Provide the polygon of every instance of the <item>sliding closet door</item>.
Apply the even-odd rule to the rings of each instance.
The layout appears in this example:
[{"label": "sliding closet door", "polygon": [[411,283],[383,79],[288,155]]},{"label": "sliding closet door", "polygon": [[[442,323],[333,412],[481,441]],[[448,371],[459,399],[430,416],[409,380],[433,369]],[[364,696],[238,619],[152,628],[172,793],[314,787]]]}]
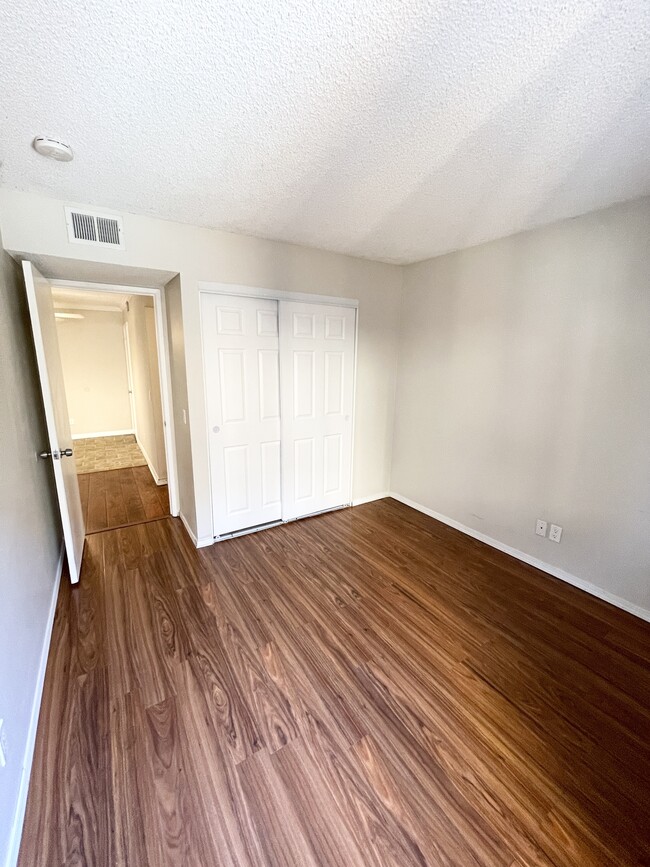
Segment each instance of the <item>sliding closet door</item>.
[{"label": "sliding closet door", "polygon": [[280,301],[280,343],[282,442],[282,518],[288,520],[349,503],[351,499],[352,426],[354,388],[355,310],[351,308],[286,301]]},{"label": "sliding closet door", "polygon": [[216,536],[235,532],[281,519],[280,442],[281,437],[278,353],[278,313],[276,301],[243,297],[205,294],[202,298],[202,323],[208,418],[214,531]]}]

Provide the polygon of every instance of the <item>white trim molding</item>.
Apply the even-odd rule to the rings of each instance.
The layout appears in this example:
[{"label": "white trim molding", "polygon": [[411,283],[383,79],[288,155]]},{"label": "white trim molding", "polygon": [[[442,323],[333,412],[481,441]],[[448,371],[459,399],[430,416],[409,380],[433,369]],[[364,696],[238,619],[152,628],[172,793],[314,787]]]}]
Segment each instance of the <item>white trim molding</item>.
[{"label": "white trim molding", "polygon": [[22,834],[35,747],[36,737],[44,684],[55,615],[65,556],[65,547],[62,541],[56,568],[49,609],[45,627],[33,700],[23,761],[22,773],[13,823],[10,833],[5,867],[13,867],[17,864]]},{"label": "white trim molding", "polygon": [[155,468],[140,440],[138,439],[136,433],[136,442],[140,449],[149,469],[154,481],[158,486],[167,484],[167,479],[159,477]]},{"label": "white trim molding", "polygon": [[100,438],[125,435],[134,435],[136,432],[132,429],[126,429],[122,430],[104,431],[84,433],[78,433],[72,434],[72,441],[91,438]]},{"label": "white trim molding", "polygon": [[215,544],[215,539],[211,536],[198,539],[182,512],[180,512],[179,516],[191,540],[196,548],[202,548]]},{"label": "white trim molding", "polygon": [[359,308],[359,300],[346,297],[318,294],[295,292],[247,286],[236,284],[218,283],[203,281],[198,281],[198,287],[200,292],[215,294],[221,294],[271,299],[272,300],[289,300],[309,303]]},{"label": "white trim molding", "polygon": [[388,496],[457,530],[569,584],[570,584],[641,619],[650,622],[650,611],[613,594],[585,580],[523,552],[458,522],[395,492],[391,492]]}]

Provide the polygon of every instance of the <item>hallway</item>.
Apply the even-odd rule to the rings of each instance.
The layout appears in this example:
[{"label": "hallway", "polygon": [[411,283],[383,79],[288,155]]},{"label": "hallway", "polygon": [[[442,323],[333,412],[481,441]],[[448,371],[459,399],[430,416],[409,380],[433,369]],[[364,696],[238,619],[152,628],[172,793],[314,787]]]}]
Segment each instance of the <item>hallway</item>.
[{"label": "hallway", "polygon": [[161,518],[170,514],[168,490],[167,485],[157,485],[154,481],[147,465],[143,466],[92,473],[80,474],[78,478],[83,512],[87,535]]}]

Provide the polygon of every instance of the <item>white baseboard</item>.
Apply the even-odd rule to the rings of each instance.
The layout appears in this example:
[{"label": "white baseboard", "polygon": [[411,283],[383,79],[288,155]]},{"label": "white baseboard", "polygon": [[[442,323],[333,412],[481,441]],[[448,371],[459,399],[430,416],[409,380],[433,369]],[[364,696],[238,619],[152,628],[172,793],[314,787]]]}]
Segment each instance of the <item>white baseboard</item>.
[{"label": "white baseboard", "polygon": [[23,767],[18,798],[4,867],[13,867],[17,864],[21,840],[33,760],[40,709],[51,639],[65,554],[64,544],[62,543],[57,565],[54,583],[43,640],[36,682],[36,687],[33,699],[26,745],[23,760]]},{"label": "white baseboard", "polygon": [[180,511],[179,516],[187,532],[196,548],[206,547],[212,545],[215,541],[213,537],[211,536],[198,539],[196,535],[193,531],[184,515]]},{"label": "white baseboard", "polygon": [[91,438],[108,437],[122,435],[132,435],[136,432],[132,429],[123,429],[125,430],[101,431],[97,432],[79,433],[72,434],[72,440],[84,439]]},{"label": "white baseboard", "polygon": [[462,524],[454,519],[448,517],[437,512],[395,492],[391,492],[389,496],[408,506],[429,516],[521,561],[553,576],[650,623],[650,611],[613,594],[593,584],[532,556]]},{"label": "white baseboard", "polygon": [[384,492],[364,497],[358,498],[352,500],[352,505],[356,506],[371,502],[388,497],[393,496],[390,492]]},{"label": "white baseboard", "polygon": [[159,477],[157,472],[152,462],[142,444],[138,438],[136,433],[136,441],[148,466],[155,483],[158,485],[163,485],[167,484],[167,479]]}]

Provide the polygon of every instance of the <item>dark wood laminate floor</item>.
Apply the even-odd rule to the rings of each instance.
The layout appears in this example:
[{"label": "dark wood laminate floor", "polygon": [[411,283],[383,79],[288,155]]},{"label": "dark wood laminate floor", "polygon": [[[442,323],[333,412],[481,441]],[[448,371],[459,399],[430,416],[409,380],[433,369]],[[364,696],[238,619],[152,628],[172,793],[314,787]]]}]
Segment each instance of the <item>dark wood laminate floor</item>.
[{"label": "dark wood laminate floor", "polygon": [[177,520],[171,518],[89,536],[80,587],[61,588],[47,673],[19,867],[62,865],[223,865],[227,867],[336,867],[436,865],[628,865],[650,863],[650,626],[397,503],[384,500],[195,550]]},{"label": "dark wood laminate floor", "polygon": [[86,529],[86,533],[90,534],[159,518],[169,515],[169,501],[167,485],[156,485],[147,466],[131,468],[111,470],[79,475],[79,484]]}]

